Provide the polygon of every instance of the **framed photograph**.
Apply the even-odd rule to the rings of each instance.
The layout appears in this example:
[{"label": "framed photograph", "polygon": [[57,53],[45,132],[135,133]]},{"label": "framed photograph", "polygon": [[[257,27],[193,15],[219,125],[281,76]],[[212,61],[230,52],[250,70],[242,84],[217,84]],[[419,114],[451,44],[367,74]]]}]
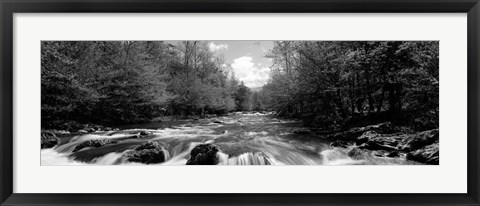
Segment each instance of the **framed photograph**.
[{"label": "framed photograph", "polygon": [[1,0],[1,125],[0,129],[1,157],[1,205],[334,205],[479,205],[478,79],[479,81],[479,0],[454,1],[450,0],[386,1],[356,0],[324,1],[261,0],[251,1],[182,0],[178,1],[158,0],[135,1],[127,0],[95,1]]}]

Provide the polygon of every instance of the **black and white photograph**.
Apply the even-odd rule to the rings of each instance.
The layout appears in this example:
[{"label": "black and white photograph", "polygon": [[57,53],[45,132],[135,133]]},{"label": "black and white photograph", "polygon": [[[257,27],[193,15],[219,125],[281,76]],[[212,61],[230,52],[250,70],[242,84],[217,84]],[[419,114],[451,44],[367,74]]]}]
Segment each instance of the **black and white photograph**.
[{"label": "black and white photograph", "polygon": [[40,166],[79,166],[112,165],[141,166],[234,165],[439,165],[439,41],[334,41],[204,40],[198,41],[167,40],[163,41],[41,41],[41,139]]}]

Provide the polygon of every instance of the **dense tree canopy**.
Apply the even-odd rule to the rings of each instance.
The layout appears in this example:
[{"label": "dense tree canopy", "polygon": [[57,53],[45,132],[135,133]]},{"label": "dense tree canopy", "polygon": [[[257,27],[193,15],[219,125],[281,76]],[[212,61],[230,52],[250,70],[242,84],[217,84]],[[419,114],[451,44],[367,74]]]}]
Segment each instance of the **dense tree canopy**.
[{"label": "dense tree canopy", "polygon": [[146,121],[154,117],[165,115],[179,115],[184,116],[226,113],[230,111],[263,110],[274,110],[281,116],[302,118],[308,126],[323,127],[336,127],[367,123],[373,123],[387,120],[421,129],[438,128],[439,102],[439,42],[418,41],[276,41],[267,56],[273,60],[269,82],[258,91],[253,91],[237,79],[229,67],[224,62],[221,56],[209,50],[208,41],[184,41],[173,44],[166,42],[132,41],[43,41],[42,46],[42,126],[46,127],[66,121],[76,121],[84,123],[117,124]]},{"label": "dense tree canopy", "polygon": [[164,42],[132,41],[101,41],[97,42],[87,41],[43,41],[42,46],[41,64],[42,78],[42,126],[46,127],[67,121],[75,121],[87,123],[117,124],[144,121],[159,115],[202,115],[206,113],[224,113],[236,109],[235,100],[238,86],[238,82],[224,65],[222,59],[210,51],[206,42],[192,41],[181,42],[175,45]]},{"label": "dense tree canopy", "polygon": [[364,41],[353,42],[305,41],[278,41],[274,46],[269,55],[274,61],[270,82],[263,88],[269,107],[284,115],[302,117],[306,122],[315,126],[336,125],[344,126],[355,122],[358,116],[371,121],[383,121],[388,120],[403,124],[413,125],[417,129],[438,128],[439,62],[439,42]]}]

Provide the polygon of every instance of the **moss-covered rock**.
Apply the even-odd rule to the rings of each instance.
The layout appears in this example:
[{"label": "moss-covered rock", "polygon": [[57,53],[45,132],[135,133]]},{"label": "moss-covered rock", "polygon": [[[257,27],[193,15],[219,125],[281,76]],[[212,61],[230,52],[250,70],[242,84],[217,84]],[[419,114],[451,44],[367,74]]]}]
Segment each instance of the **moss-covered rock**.
[{"label": "moss-covered rock", "polygon": [[189,165],[214,165],[218,164],[218,160],[217,153],[219,150],[216,145],[208,144],[201,144],[192,149],[191,154],[190,152],[190,157],[186,164]]},{"label": "moss-covered rock", "polygon": [[137,146],[134,150],[127,152],[124,156],[128,161],[133,162],[138,162],[146,164],[151,164],[160,163],[166,161],[168,158],[168,152],[164,147],[164,146],[157,142],[153,141],[148,141],[139,146]]},{"label": "moss-covered rock", "polygon": [[432,144],[426,146],[422,148],[408,153],[406,159],[411,160],[427,164],[438,165],[439,163],[439,142],[437,141]]}]

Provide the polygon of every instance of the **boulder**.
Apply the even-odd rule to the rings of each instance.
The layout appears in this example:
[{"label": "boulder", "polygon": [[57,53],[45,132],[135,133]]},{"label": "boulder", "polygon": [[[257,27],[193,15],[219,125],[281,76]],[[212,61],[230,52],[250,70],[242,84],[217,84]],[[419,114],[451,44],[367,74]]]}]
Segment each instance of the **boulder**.
[{"label": "boulder", "polygon": [[427,164],[436,165],[440,164],[439,163],[439,142],[437,141],[432,144],[426,146],[422,148],[408,153],[406,157],[409,160],[415,161]]},{"label": "boulder", "polygon": [[390,152],[388,155],[387,153],[387,157],[393,158],[394,157],[400,157],[400,153],[396,151],[394,151]]},{"label": "boulder", "polygon": [[379,150],[372,152],[373,155],[379,157],[388,157],[392,158],[395,157],[399,157],[400,155],[399,153],[395,151],[391,152],[390,152],[383,150]]},{"label": "boulder", "polygon": [[348,145],[348,143],[344,141],[340,140],[337,140],[333,142],[329,145],[332,147],[337,147],[346,148]]},{"label": "boulder", "polygon": [[376,133],[387,134],[393,133],[394,131],[393,125],[389,122],[385,122],[375,125],[371,125],[363,127],[358,127],[352,128],[344,132],[338,133],[330,137],[330,138],[343,140],[346,141],[356,141],[358,137],[368,131],[375,131]]},{"label": "boulder", "polygon": [[86,128],[82,129],[88,132],[88,133],[92,133],[96,131],[97,130],[91,127]]},{"label": "boulder", "polygon": [[387,152],[383,150],[380,150],[372,152],[372,155],[378,157],[385,157],[387,154]]},{"label": "boulder", "polygon": [[160,143],[152,141],[148,141],[139,146],[138,145],[135,149],[124,154],[124,156],[128,161],[133,162],[138,162],[146,164],[152,164],[159,163],[163,162],[168,159],[168,152]]},{"label": "boulder", "polygon": [[385,150],[389,151],[394,150],[409,151],[413,151],[424,147],[431,144],[436,141],[437,141],[439,137],[438,133],[438,129],[431,130],[422,132],[415,134],[380,134],[375,131],[368,131],[358,137],[355,141],[357,145],[364,149],[375,150]]},{"label": "boulder", "polygon": [[358,148],[354,148],[352,149],[347,153],[349,157],[351,157],[353,159],[363,159],[363,157],[364,151],[362,149]]},{"label": "boulder", "polygon": [[191,154],[190,152],[190,157],[186,164],[189,165],[214,165],[218,164],[218,160],[217,153],[219,150],[216,145],[208,144],[201,144],[192,149]]},{"label": "boulder", "polygon": [[376,150],[398,150],[400,146],[402,141],[403,141],[410,136],[409,135],[403,134],[380,134],[374,131],[367,131],[362,135],[355,140],[356,144],[365,149]]},{"label": "boulder", "polygon": [[81,143],[74,148],[73,152],[75,152],[79,151],[84,148],[88,147],[92,147],[97,148],[106,145],[110,144],[114,144],[118,142],[114,141],[110,140],[112,139],[97,139],[93,140],[88,140]]},{"label": "boulder", "polygon": [[51,148],[59,144],[60,142],[60,140],[54,133],[46,131],[42,131],[41,134],[41,149],[44,149]]},{"label": "boulder", "polygon": [[147,136],[152,134],[152,132],[146,131],[141,131],[141,133],[140,131],[138,135],[143,136]]},{"label": "boulder", "polygon": [[359,146],[360,149],[377,150],[381,150],[392,151],[397,150],[397,148],[389,145],[385,145],[374,141],[370,141],[368,142],[363,144]]},{"label": "boulder", "polygon": [[371,140],[375,137],[377,137],[380,135],[377,132],[373,131],[368,131],[364,133],[355,140],[356,145],[361,145],[370,141],[373,141]]},{"label": "boulder", "polygon": [[405,139],[401,144],[402,144],[401,149],[407,151],[414,151],[422,148],[435,142],[439,140],[439,130],[437,129],[432,129],[434,130],[430,130],[418,133],[419,134],[412,135],[408,138]]}]

